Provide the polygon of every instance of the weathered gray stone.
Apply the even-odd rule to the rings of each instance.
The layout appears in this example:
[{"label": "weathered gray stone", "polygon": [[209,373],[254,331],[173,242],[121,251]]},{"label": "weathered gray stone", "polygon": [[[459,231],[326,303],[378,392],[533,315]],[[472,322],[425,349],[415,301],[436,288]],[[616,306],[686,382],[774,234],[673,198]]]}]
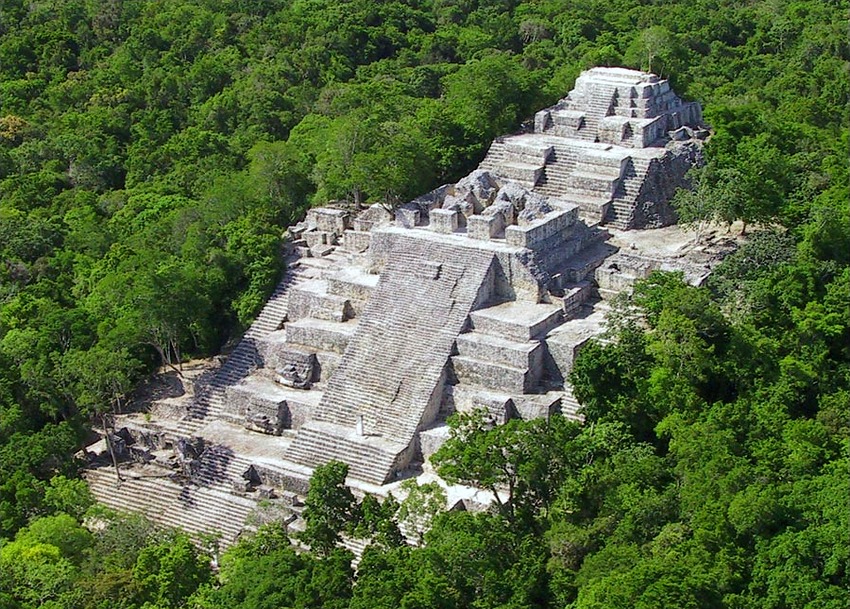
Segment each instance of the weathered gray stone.
[{"label": "weathered gray stone", "polygon": [[396,210],[395,215],[397,225],[404,228],[413,228],[419,225],[421,221],[421,212],[417,205],[407,204]]},{"label": "weathered gray stone", "polygon": [[[455,210],[467,217],[482,212],[483,206],[477,197],[470,191],[458,191],[454,194],[448,194],[443,201],[442,206],[443,210]],[[433,213],[438,209],[431,212],[433,222]]]},{"label": "weathered gray stone", "polygon": [[458,181],[454,188],[454,196],[463,196],[467,193],[471,193],[475,197],[477,204],[482,208],[489,206],[499,189],[499,184],[495,177],[488,171],[479,169],[474,171],[467,176]]},{"label": "weathered gray stone", "polygon": [[354,231],[358,232],[367,233],[373,229],[382,226],[390,224],[394,220],[394,215],[392,211],[388,206],[378,203],[376,203],[360,213],[353,219],[352,224]]},{"label": "weathered gray stone", "polygon": [[459,226],[459,221],[460,211],[455,208],[450,209],[435,209],[431,211],[430,220],[430,228],[435,232],[445,234],[451,234],[458,230]]},{"label": "weathered gray stone", "polygon": [[308,210],[307,215],[307,222],[308,226],[316,227],[317,230],[339,235],[349,228],[350,215],[347,211],[326,207],[318,207]]},{"label": "weathered gray stone", "polygon": [[326,245],[332,242],[332,233],[321,231],[308,231],[303,233],[302,237],[306,242],[308,247],[313,248],[320,245]]}]

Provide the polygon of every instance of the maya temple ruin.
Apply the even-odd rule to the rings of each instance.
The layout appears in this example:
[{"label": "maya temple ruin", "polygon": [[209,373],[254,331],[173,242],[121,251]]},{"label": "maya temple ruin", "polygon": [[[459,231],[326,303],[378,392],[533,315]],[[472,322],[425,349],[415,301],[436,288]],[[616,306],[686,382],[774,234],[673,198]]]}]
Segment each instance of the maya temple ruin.
[{"label": "maya temple ruin", "polygon": [[[446,419],[452,412],[484,408],[495,425],[515,417],[581,416],[567,380],[575,354],[588,341],[604,332],[609,299],[655,269],[678,270],[696,284],[710,272],[711,253],[664,240],[676,218],[669,203],[689,167],[699,162],[706,131],[698,104],[681,101],[664,78],[621,68],[595,68],[582,73],[567,97],[535,115],[532,130],[494,140],[479,168],[455,184],[446,185],[392,210],[378,203],[358,213],[332,208],[314,208],[289,234],[287,272],[252,326],[220,367],[200,378],[186,395],[156,400],[149,412],[117,415],[112,443],[122,459],[120,484],[102,440],[86,450],[92,461],[86,477],[98,500],[110,507],[147,514],[157,524],[180,527],[197,536],[218,531],[225,545],[256,523],[258,510],[273,507],[297,528],[299,506],[313,468],[335,458],[349,464],[349,485],[358,493],[388,494],[406,478],[435,475],[427,459],[449,435]],[[460,489],[449,497],[468,506],[485,499],[474,489]]]}]

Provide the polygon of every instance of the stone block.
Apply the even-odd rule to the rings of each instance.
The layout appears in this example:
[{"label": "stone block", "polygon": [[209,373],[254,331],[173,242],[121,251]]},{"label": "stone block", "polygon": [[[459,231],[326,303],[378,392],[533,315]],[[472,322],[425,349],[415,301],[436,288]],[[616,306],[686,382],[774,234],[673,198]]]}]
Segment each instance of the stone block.
[{"label": "stone block", "polygon": [[317,363],[316,370],[316,382],[327,382],[334,373],[339,365],[341,360],[341,355],[337,353],[326,351],[317,351],[316,356]]},{"label": "stone block", "polygon": [[667,122],[665,115],[642,120],[633,121],[634,138],[639,146],[644,147],[649,146],[665,134]]},{"label": "stone block", "polygon": [[619,176],[605,175],[593,170],[589,171],[585,170],[576,170],[567,178],[567,183],[570,188],[581,195],[609,199],[613,196],[616,191]]},{"label": "stone block", "polygon": [[418,208],[406,207],[407,206],[398,208],[395,213],[396,225],[400,227],[410,229],[415,227],[420,224],[421,218],[421,213]]},{"label": "stone block", "polygon": [[[465,218],[481,212],[484,206],[472,192],[456,192],[453,194],[448,194],[445,198],[442,204],[442,209],[447,210],[458,210]],[[484,202],[489,203],[489,199]]]},{"label": "stone block", "polygon": [[630,157],[627,152],[612,146],[603,148],[589,148],[583,149],[577,159],[577,163],[587,170],[607,176],[620,177],[624,172],[629,162]]},{"label": "stone block", "polygon": [[316,357],[312,354],[308,354],[308,359],[284,362],[274,368],[274,381],[283,386],[298,389],[309,389],[314,379],[316,368]]},{"label": "stone block", "polygon": [[602,265],[595,270],[594,277],[599,288],[607,290],[618,291],[629,290],[636,280],[645,278],[654,270],[660,269],[660,262],[654,259],[620,253],[609,259]]},{"label": "stone block", "polygon": [[360,253],[364,252],[369,248],[370,242],[370,233],[358,230],[348,230],[343,235],[343,240],[342,247],[347,251],[355,253]]},{"label": "stone block", "polygon": [[562,210],[557,210],[540,219],[533,221],[525,226],[508,226],[505,230],[505,237],[508,244],[517,247],[522,247],[532,249],[536,244],[556,235],[563,235],[565,230],[574,225],[578,216],[578,205]]},{"label": "stone block", "polygon": [[470,238],[481,240],[490,240],[504,235],[505,222],[503,217],[499,215],[475,215],[467,218],[467,233]]},{"label": "stone block", "polygon": [[430,228],[435,232],[443,234],[450,234],[457,231],[459,227],[459,211],[455,209],[433,209],[430,214]]},{"label": "stone block", "polygon": [[499,336],[509,340],[523,342],[531,340],[547,332],[562,322],[563,314],[559,306],[552,304],[536,304],[520,302],[509,302],[471,312],[470,316],[473,327],[477,332]]},{"label": "stone block", "polygon": [[693,131],[689,128],[684,126],[675,129],[672,131],[668,132],[669,137],[674,141],[686,141],[693,138]]},{"label": "stone block", "polygon": [[306,231],[302,236],[308,247],[312,248],[319,245],[331,244],[331,233],[323,231]]},{"label": "stone block", "polygon": [[539,369],[543,361],[543,349],[540,341],[513,341],[497,336],[475,332],[469,332],[458,336],[456,342],[459,354],[463,356],[523,369]]},{"label": "stone block", "polygon": [[285,327],[288,342],[301,345],[305,345],[321,351],[329,351],[337,353],[343,353],[356,327],[356,323],[350,322],[342,323],[306,318],[293,322],[287,323]]},{"label": "stone block", "polygon": [[481,387],[475,387],[463,385],[456,385],[453,390],[454,411],[468,413],[478,410],[487,412],[492,422],[496,424],[503,424],[508,420],[516,416],[513,399],[510,395],[488,390]]},{"label": "stone block", "polygon": [[551,112],[548,110],[542,110],[535,113],[534,124],[534,133],[542,134],[550,128],[552,124]]},{"label": "stone block", "polygon": [[520,394],[532,391],[536,386],[539,379],[539,371],[516,368],[504,365],[461,356],[452,356],[452,362],[455,374],[461,383],[481,386],[492,390],[515,394]]},{"label": "stone block", "polygon": [[515,139],[509,139],[504,142],[505,150],[509,157],[522,162],[541,165],[546,163],[553,152],[554,148],[550,145],[545,143],[541,144],[536,142],[532,139],[525,138],[521,140]]},{"label": "stone block", "polygon": [[582,336],[558,335],[557,334],[546,339],[546,348],[549,361],[554,366],[555,378],[566,379],[572,369],[575,359],[579,352],[588,342],[593,337],[588,335]]},{"label": "stone block", "polygon": [[517,396],[514,400],[514,406],[519,417],[524,420],[530,420],[540,418],[548,418],[560,412],[562,405],[562,396],[558,393],[555,392],[548,394],[529,396]]},{"label": "stone block", "polygon": [[349,228],[349,222],[350,216],[348,212],[343,210],[326,207],[319,207],[308,210],[307,215],[307,224],[315,227],[320,231],[341,235],[345,230]]},{"label": "stone block", "polygon": [[241,417],[244,427],[249,430],[271,435],[280,435],[282,430],[290,426],[289,414],[285,398],[272,388],[264,387],[257,383],[244,383],[227,388],[226,394],[231,409],[237,416]]},{"label": "stone block", "polygon": [[[275,337],[275,340],[266,340],[258,342],[258,349],[265,368],[273,370],[293,364],[311,372],[306,378],[311,381],[315,380],[313,373],[317,364],[315,354],[311,351],[296,347]],[[285,332],[272,333],[281,336],[285,336]]]},{"label": "stone block", "polygon": [[352,267],[341,270],[327,279],[329,293],[348,299],[356,314],[359,314],[378,282],[380,275],[367,273],[357,267]]},{"label": "stone block", "polygon": [[543,172],[544,168],[542,164],[537,164],[509,161],[498,164],[498,173],[506,178],[518,181],[532,187],[537,184]]},{"label": "stone block", "polygon": [[288,319],[292,321],[307,317],[332,321],[342,322],[354,316],[349,301],[344,297],[327,293],[327,282],[323,280],[314,280],[292,288],[290,292],[288,306]]},{"label": "stone block", "polygon": [[358,232],[368,232],[378,226],[390,224],[393,221],[394,215],[391,209],[381,203],[375,203],[358,214],[352,222],[353,229]]},{"label": "stone block", "polygon": [[421,455],[424,461],[428,461],[432,455],[436,452],[449,437],[449,428],[446,424],[428,429],[419,432],[419,444]]},{"label": "stone block", "polygon": [[591,295],[592,289],[591,282],[583,281],[576,284],[567,286],[564,291],[563,302],[563,308],[565,319],[571,319],[579,309],[587,302]]},{"label": "stone block", "polygon": [[583,128],[585,124],[585,112],[573,110],[557,110],[552,112],[552,120],[553,124],[573,132],[577,131]]},{"label": "stone block", "polygon": [[[473,209],[468,209],[461,204],[461,210],[466,217],[480,212],[482,208],[487,206],[491,203],[499,188],[499,184],[495,177],[489,171],[478,169],[458,181],[451,193],[458,197],[464,198],[468,192],[474,196]],[[446,207],[445,200],[442,207]]]},{"label": "stone block", "polygon": [[326,244],[320,244],[309,248],[312,257],[320,258],[328,255],[333,252],[334,246]]}]

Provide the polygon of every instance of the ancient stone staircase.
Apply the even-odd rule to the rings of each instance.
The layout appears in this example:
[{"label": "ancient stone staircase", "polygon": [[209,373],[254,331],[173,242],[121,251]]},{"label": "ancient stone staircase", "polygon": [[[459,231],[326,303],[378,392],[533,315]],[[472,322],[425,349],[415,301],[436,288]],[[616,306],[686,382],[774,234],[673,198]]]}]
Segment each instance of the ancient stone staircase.
[{"label": "ancient stone staircase", "polygon": [[603,222],[607,225],[622,230],[630,229],[635,210],[635,203],[645,182],[652,160],[633,156],[630,160],[631,166],[626,177],[622,181],[619,191],[609,207]]},{"label": "ancient stone staircase", "polygon": [[596,141],[600,121],[605,117],[614,114],[614,109],[617,104],[617,96],[616,89],[612,87],[601,85],[594,85],[592,91],[588,91],[580,102],[585,112],[585,123],[583,128],[577,131],[575,137],[588,141]]},{"label": "ancient stone staircase", "polygon": [[389,480],[397,462],[398,455],[407,448],[407,444],[369,435],[360,435],[355,428],[322,421],[313,421],[307,423],[300,429],[296,439],[286,452],[286,459],[310,468],[314,468],[333,460],[345,461],[349,466],[349,478],[379,485]]},{"label": "ancient stone staircase", "polygon": [[547,395],[541,383],[544,368],[545,346],[541,340],[545,334],[563,322],[563,311],[560,305],[508,302],[477,310],[471,313],[472,330],[457,337],[457,355],[452,358],[452,364],[457,383],[453,392],[455,409],[485,408],[494,421],[500,423],[512,417],[544,416],[560,399],[559,395]]},{"label": "ancient stone staircase", "polygon": [[583,421],[584,417],[582,413],[582,407],[581,405],[574,396],[572,386],[567,382],[562,389],[561,407],[561,411],[564,416],[573,420]]},{"label": "ancient stone staircase", "polygon": [[[246,377],[228,390],[230,398],[221,417],[253,430],[257,426],[243,413],[276,413],[293,429],[299,428],[303,421],[311,417],[322,397],[325,384],[335,371],[357,326],[359,314],[362,310],[377,279],[377,275],[371,275],[355,264],[363,257],[334,250],[322,258],[304,258],[301,263],[311,271],[288,290],[288,303],[284,327],[255,340],[258,356],[256,364]],[[307,386],[284,386],[279,383],[278,371],[295,370],[299,366],[312,371],[307,378],[301,379]]]},{"label": "ancient stone staircase", "polygon": [[[226,388],[238,382],[256,368],[259,362],[256,342],[281,327],[286,319],[290,290],[315,275],[315,271],[296,257],[290,257],[287,263],[287,268],[284,278],[278,285],[254,322],[214,377],[208,386],[201,389],[189,410],[188,419],[197,425],[200,421],[221,416],[226,410],[225,392]],[[187,436],[194,431],[187,425]]]},{"label": "ancient stone staircase", "polygon": [[488,170],[499,177],[517,182],[530,189],[534,188],[543,176],[546,164],[552,154],[552,146],[545,142],[541,142],[538,138],[523,136],[517,136],[494,141],[480,168]]},{"label": "ancient stone staircase", "polygon": [[[460,333],[471,310],[489,297],[485,283],[493,261],[493,252],[443,243],[437,247],[428,241],[400,235],[392,248],[388,263],[351,339],[339,368],[329,382],[321,403],[313,418],[298,435],[286,455],[287,459],[312,466],[318,459],[329,460],[327,441],[328,434],[347,447],[347,454],[376,452],[376,438],[395,439],[388,449],[408,446],[435,396],[456,336]],[[374,455],[373,465],[352,475],[368,481],[384,482],[392,469],[386,466],[398,455]],[[363,435],[351,435],[358,425],[362,426]]]},{"label": "ancient stone staircase", "polygon": [[538,184],[537,191],[541,194],[561,199],[568,188],[568,180],[575,167],[577,155],[575,147],[567,145],[562,142],[553,141],[553,153],[547,166],[544,176]]},{"label": "ancient stone staircase", "polygon": [[[543,135],[529,134],[500,138],[494,141],[480,167],[500,176],[517,181],[542,195],[552,197],[579,205],[582,216],[588,223],[608,225],[623,230],[630,228],[633,220],[635,204],[648,173],[651,160],[638,155],[628,157],[624,160],[607,152],[611,145],[577,143],[548,133]],[[535,169],[533,179],[503,168],[522,162]],[[602,105],[596,111],[603,112]]]},{"label": "ancient stone staircase", "polygon": [[204,536],[220,536],[220,544],[225,547],[235,542],[246,527],[246,522],[256,507],[256,502],[252,499],[235,495],[220,486],[206,486],[184,485],[165,476],[150,476],[128,477],[118,484],[114,472],[109,466],[87,470],[85,477],[93,492],[101,503],[114,510],[144,514],[160,526],[179,528],[190,534],[198,542]]}]

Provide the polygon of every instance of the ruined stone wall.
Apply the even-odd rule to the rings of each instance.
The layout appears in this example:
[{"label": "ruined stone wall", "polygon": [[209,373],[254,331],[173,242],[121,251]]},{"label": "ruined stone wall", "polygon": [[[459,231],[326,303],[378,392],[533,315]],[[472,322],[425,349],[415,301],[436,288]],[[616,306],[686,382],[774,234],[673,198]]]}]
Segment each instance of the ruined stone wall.
[{"label": "ruined stone wall", "polygon": [[677,214],[670,203],[677,189],[685,185],[685,175],[691,167],[701,165],[704,161],[701,147],[692,143],[674,143],[668,146],[668,153],[657,160],[653,160],[636,200],[632,222],[633,227],[657,228],[677,223]]}]

